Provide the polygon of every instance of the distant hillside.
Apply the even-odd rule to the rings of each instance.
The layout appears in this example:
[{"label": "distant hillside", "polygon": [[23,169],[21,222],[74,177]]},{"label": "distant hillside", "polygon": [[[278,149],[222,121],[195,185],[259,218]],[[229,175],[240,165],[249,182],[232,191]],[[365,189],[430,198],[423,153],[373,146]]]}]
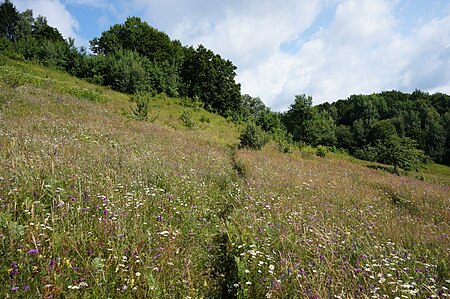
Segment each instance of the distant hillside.
[{"label": "distant hillside", "polygon": [[0,296],[7,298],[366,298],[428,298],[449,296],[450,276],[448,257],[450,212],[448,167],[433,165],[434,174],[412,172],[410,176],[399,176],[366,167],[367,163],[343,154],[332,153],[323,148],[320,157],[313,148],[293,149],[291,153],[281,153],[273,141],[259,151],[237,148],[240,128],[232,122],[181,99],[156,96],[149,98],[147,120],[140,120],[135,97],[91,84],[61,72],[28,63],[0,58],[0,257]]},{"label": "distant hillside", "polygon": [[[202,45],[185,46],[137,17],[129,17],[121,24],[115,24],[90,41],[90,50],[75,47],[73,38],[65,40],[58,30],[48,25],[45,16],[33,16],[31,9],[20,13],[12,2],[4,0],[0,5],[0,54],[16,60],[31,61],[51,68],[63,70],[93,84],[109,87],[117,91],[129,94],[137,105],[137,115],[144,120],[148,117],[163,118],[164,114],[148,116],[148,99],[160,94],[160,100],[152,102],[165,107],[174,101],[165,98],[181,98],[185,105],[195,110],[202,108],[209,112],[223,116],[237,125],[248,124],[243,134],[251,135],[246,140],[254,140],[256,149],[269,138],[276,141],[281,152],[289,152],[293,148],[312,146],[329,148],[333,151],[345,151],[360,159],[391,165],[392,171],[398,174],[421,169],[431,162],[450,165],[450,96],[442,93],[430,94],[417,90],[410,94],[397,91],[386,91],[369,95],[352,95],[345,100],[314,106],[312,97],[298,92],[287,112],[277,113],[266,106],[260,98],[242,94],[240,84],[236,82],[236,66],[230,61]],[[186,109],[181,120],[186,127],[194,127],[191,109]],[[102,96],[89,91],[68,90],[74,95],[93,98]],[[210,116],[199,117],[205,128],[215,127],[207,122]],[[177,121],[164,120],[172,126],[178,126]]]}]

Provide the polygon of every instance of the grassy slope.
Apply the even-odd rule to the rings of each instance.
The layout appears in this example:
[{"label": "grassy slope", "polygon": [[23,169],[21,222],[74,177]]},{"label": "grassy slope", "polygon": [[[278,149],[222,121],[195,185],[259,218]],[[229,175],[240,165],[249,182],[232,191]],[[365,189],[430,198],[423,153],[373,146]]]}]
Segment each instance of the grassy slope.
[{"label": "grassy slope", "polygon": [[[310,152],[279,153],[271,144],[261,151],[233,150],[229,147],[237,142],[238,129],[221,118],[201,110],[194,111],[196,120],[209,118],[210,123],[197,121],[197,128],[192,131],[186,130],[179,119],[183,109],[181,100],[155,97],[149,117],[159,115],[153,123],[136,121],[131,117],[133,106],[129,97],[38,66],[4,60],[0,65],[0,237],[0,297],[105,297],[149,298],[174,297],[210,298],[231,297],[232,293],[242,298],[327,298],[335,295],[341,298],[391,297],[422,298],[448,292],[449,284],[449,185],[422,181],[381,172],[338,157],[319,158]],[[433,181],[448,182],[447,170],[442,168]]]}]

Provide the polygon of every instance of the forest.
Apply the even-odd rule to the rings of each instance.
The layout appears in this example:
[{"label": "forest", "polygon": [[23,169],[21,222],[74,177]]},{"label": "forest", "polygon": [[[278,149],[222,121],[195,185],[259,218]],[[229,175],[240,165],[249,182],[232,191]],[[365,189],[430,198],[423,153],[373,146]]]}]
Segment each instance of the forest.
[{"label": "forest", "polygon": [[314,106],[312,97],[299,93],[286,112],[276,112],[267,107],[260,98],[241,93],[240,84],[236,82],[236,65],[200,44],[196,47],[182,45],[180,41],[171,39],[167,34],[156,29],[138,17],[130,17],[122,24],[113,25],[99,37],[90,40],[90,49],[76,47],[73,38],[65,39],[57,29],[49,26],[44,16],[34,17],[31,9],[20,13],[9,0],[5,0],[0,6],[0,53],[14,59],[31,61],[50,67],[63,70],[87,81],[133,95],[147,93],[151,95],[164,94],[170,97],[186,98],[199,103],[207,110],[223,116],[234,122],[248,124],[243,133],[250,134],[250,138],[242,137],[244,145],[256,148],[263,146],[269,136],[277,142],[282,151],[288,151],[291,146],[313,146],[345,151],[361,159],[393,165],[396,173],[399,169],[415,171],[430,161],[450,165],[450,96],[442,93],[431,94],[418,90],[408,93],[394,90],[365,95],[352,95],[347,98]]}]

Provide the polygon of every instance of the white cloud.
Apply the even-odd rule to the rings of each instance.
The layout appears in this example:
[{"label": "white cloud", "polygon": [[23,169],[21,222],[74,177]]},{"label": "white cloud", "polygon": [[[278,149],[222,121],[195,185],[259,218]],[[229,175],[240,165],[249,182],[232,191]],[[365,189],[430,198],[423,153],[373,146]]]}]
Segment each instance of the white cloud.
[{"label": "white cloud", "polygon": [[46,17],[49,25],[58,29],[65,38],[71,37],[79,41],[83,40],[78,36],[77,31],[79,27],[79,23],[76,19],[66,8],[59,0],[17,0],[13,2],[18,9],[18,10],[23,11],[27,9],[32,9],[34,17],[41,15]]},{"label": "white cloud", "polygon": [[279,51],[275,51],[270,58],[256,68],[250,68],[242,72],[241,79],[253,95],[260,95],[265,103],[275,109],[285,110],[294,101],[294,95],[304,93],[312,95],[316,104],[326,101],[333,101],[353,94],[379,92],[385,90],[396,89],[409,92],[419,88],[424,90],[450,92],[450,80],[450,16],[443,18],[437,18],[425,23],[407,36],[402,36],[399,32],[399,21],[393,17],[394,6],[392,2],[368,0],[350,0],[340,2],[336,9],[332,22],[303,44],[297,53],[290,55],[280,55]]}]

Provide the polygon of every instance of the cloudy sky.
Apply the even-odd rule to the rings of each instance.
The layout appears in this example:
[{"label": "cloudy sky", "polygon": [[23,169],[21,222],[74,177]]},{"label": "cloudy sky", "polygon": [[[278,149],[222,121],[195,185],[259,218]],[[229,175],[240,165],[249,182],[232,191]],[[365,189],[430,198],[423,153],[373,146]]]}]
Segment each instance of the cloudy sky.
[{"label": "cloudy sky", "polygon": [[45,15],[50,25],[58,28],[65,37],[74,37],[78,45],[88,45],[88,41],[99,36],[113,24],[123,23],[127,16],[138,16],[154,27],[165,32],[173,39],[179,39],[185,46],[202,44],[224,58],[229,59],[238,67],[237,81],[242,84],[242,92],[261,99],[274,110],[285,110],[293,102],[295,94],[305,94],[313,96],[314,104],[346,98],[352,94],[369,93],[395,89],[407,92],[419,89],[431,92],[441,91],[450,94],[450,1],[446,0],[125,0],[11,0],[21,12],[30,7],[36,15]]}]

